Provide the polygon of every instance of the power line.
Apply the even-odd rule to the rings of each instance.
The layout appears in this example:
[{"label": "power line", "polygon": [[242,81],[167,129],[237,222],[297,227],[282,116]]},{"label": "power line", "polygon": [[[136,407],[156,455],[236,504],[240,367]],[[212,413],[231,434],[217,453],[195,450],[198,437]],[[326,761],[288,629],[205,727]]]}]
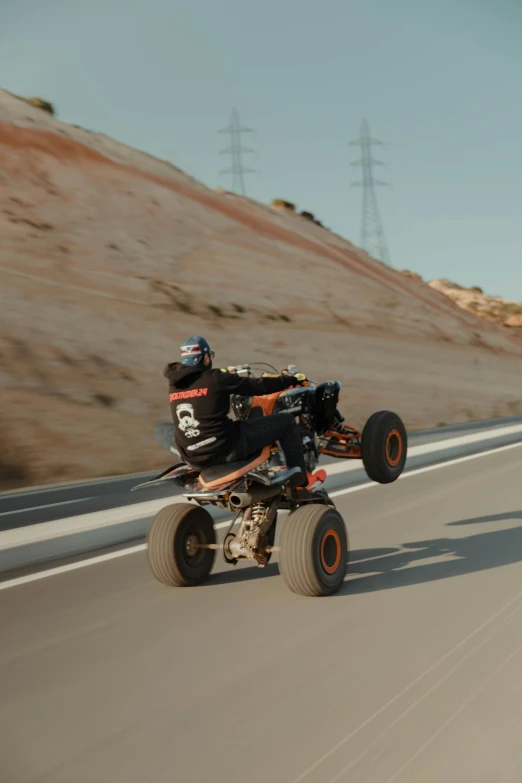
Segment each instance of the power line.
[{"label": "power line", "polygon": [[255,170],[247,168],[243,166],[242,157],[243,153],[252,153],[255,151],[241,145],[241,134],[246,133],[253,133],[251,129],[241,126],[238,111],[234,108],[231,114],[229,126],[219,131],[219,133],[229,133],[231,142],[230,147],[220,151],[220,154],[227,154],[231,155],[231,167],[220,172],[222,174],[232,174],[232,190],[246,196],[244,180],[243,175],[247,173],[255,173]]},{"label": "power line", "polygon": [[352,145],[361,147],[361,158],[350,165],[362,166],[363,179],[351,184],[355,186],[363,186],[363,199],[360,243],[362,248],[371,256],[385,263],[390,264],[389,254],[378,205],[375,187],[388,184],[377,180],[373,176],[373,166],[384,164],[372,157],[372,145],[383,145],[380,141],[371,138],[368,121],[362,120],[360,138],[350,143]]}]

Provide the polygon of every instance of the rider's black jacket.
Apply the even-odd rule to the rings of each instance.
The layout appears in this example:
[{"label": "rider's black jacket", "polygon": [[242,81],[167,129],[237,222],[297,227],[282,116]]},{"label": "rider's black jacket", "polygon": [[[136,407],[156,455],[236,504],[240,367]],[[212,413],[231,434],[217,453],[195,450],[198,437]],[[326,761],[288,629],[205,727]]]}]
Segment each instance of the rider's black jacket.
[{"label": "rider's black jacket", "polygon": [[289,375],[261,378],[250,378],[227,372],[202,366],[191,367],[178,363],[171,363],[164,369],[164,376],[169,380],[169,396],[176,433],[176,441],[181,457],[193,466],[202,468],[222,462],[238,445],[240,422],[234,421],[228,417],[231,395],[257,396],[278,392],[298,384],[297,378]]}]

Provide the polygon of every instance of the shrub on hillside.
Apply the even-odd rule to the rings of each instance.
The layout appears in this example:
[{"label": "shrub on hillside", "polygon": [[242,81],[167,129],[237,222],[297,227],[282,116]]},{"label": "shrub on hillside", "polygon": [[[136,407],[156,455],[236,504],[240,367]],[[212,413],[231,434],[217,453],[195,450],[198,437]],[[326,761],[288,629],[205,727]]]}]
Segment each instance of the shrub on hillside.
[{"label": "shrub on hillside", "polygon": [[295,213],[296,209],[295,205],[293,203],[286,201],[282,199],[274,199],[272,202],[272,206],[280,209],[284,209],[291,212]]},{"label": "shrub on hillside", "polygon": [[401,274],[407,277],[420,280],[422,281],[422,278],[420,274],[413,272],[409,270],[405,269],[406,270],[401,270]]},{"label": "shrub on hillside", "polygon": [[49,102],[45,100],[38,97],[32,97],[24,100],[28,103],[47,112],[53,116],[55,115],[55,111],[53,105]]}]

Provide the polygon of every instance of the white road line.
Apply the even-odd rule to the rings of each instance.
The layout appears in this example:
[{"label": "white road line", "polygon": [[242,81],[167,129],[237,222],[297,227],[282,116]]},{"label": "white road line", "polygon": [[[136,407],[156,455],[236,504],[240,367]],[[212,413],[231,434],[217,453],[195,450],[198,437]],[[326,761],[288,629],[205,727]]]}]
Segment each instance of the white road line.
[{"label": "white road line", "polygon": [[52,503],[31,507],[15,510],[3,512],[0,512],[0,516],[5,516],[37,510],[75,503],[77,503],[88,500],[93,498],[95,496],[91,496],[72,500]]},{"label": "white road line", "polygon": [[[57,567],[0,583],[0,591],[6,589],[48,577],[118,558],[146,550],[147,544],[141,544],[120,550],[73,563]],[[522,446],[522,441],[515,444],[511,444],[475,454],[439,463],[410,471],[401,475],[399,480],[434,470],[448,467],[457,464],[502,452]],[[361,484],[331,493],[329,497],[336,497],[380,485],[372,482]],[[229,526],[230,520],[215,524],[215,529],[221,529]]]},{"label": "white road line", "polygon": [[[107,527],[147,518],[155,514],[167,504],[185,502],[183,497],[179,495],[169,499],[165,498],[142,502],[86,514],[82,514],[32,525],[0,531],[0,550],[6,550]],[[408,456],[413,457],[498,437],[522,433],[522,423],[492,430],[411,447],[408,451]],[[328,477],[363,469],[360,460],[347,461],[343,460],[334,463],[328,463],[325,467]],[[413,475],[415,471],[409,471],[406,475]],[[356,491],[351,488],[341,492]]]},{"label": "white road line", "polygon": [[505,666],[522,651],[522,643],[515,649],[489,673],[460,705],[440,726],[432,735],[388,780],[387,783],[393,783],[410,764],[420,756],[447,727],[482,693],[487,686],[500,671]]},{"label": "white road line", "polygon": [[147,548],[147,544],[140,544],[132,547],[98,556],[85,560],[79,561],[21,577],[8,581],[0,583],[0,590],[28,583],[70,571],[79,569],[87,566],[114,559],[127,555],[134,554]]},{"label": "white road line", "polygon": [[[451,449],[462,446],[516,434],[522,433],[522,423],[505,427],[489,430],[471,434],[409,447],[408,450],[408,458],[421,456]],[[360,460],[350,460],[347,464],[342,461],[326,465],[325,467],[328,477],[363,468],[362,467]]]},{"label": "white road line", "polygon": [[144,519],[154,515],[167,505],[184,502],[184,498],[178,495],[171,498],[164,498],[83,514],[6,530],[0,532],[0,549],[4,550],[18,546],[32,544],[74,534],[82,533],[114,525],[124,524],[135,520]]},{"label": "white road line", "polygon": [[154,474],[154,471],[147,471],[136,474],[129,474],[109,476],[101,478],[95,478],[76,481],[71,481],[50,485],[34,485],[29,489],[9,490],[0,492],[0,501],[14,497],[27,497],[31,495],[69,490],[80,489],[87,486],[94,486],[134,479],[139,480],[145,480],[146,476]]},{"label": "white road line", "polygon": [[[0,583],[0,590],[1,590],[31,582],[88,566],[115,559],[124,556],[147,550],[147,544],[140,544],[131,547],[68,564],[14,579]],[[213,525],[217,529],[228,528],[231,520]]]},{"label": "white road line", "polygon": [[[345,745],[362,730],[421,682],[438,667],[486,628],[522,597],[521,590],[479,626],[432,664],[386,703],[383,705],[319,758],[296,778],[291,783],[300,783],[338,750]],[[515,613],[520,607],[516,605],[502,621],[501,625]],[[473,649],[474,650],[482,643],[478,643]],[[495,630],[488,640],[496,634]],[[466,659],[460,659],[459,665]]]},{"label": "white road line", "polygon": [[502,631],[505,624],[522,608],[522,604],[518,603],[502,620],[496,628],[487,636],[479,642],[465,655],[459,660],[425,692],[413,702],[382,731],[356,756],[352,757],[347,765],[342,768],[335,776],[328,780],[328,783],[336,783],[351,769],[369,754],[381,740],[385,736],[406,717],[420,705],[428,699],[438,688],[445,683],[471,658],[482,649],[496,636]]},{"label": "white road line", "polygon": [[[517,448],[522,446],[522,441],[514,444],[510,444],[474,454],[458,458],[412,470],[406,472],[401,475],[398,480],[404,479],[431,471],[454,465],[497,453]],[[329,496],[333,498],[366,488],[378,486],[381,485],[371,482],[366,483],[329,493]]]},{"label": "white road line", "polygon": [[[34,494],[48,493],[81,488],[85,486],[97,486],[112,482],[128,481],[132,479],[145,480],[146,475],[152,475],[153,471],[146,471],[141,473],[109,476],[82,480],[74,480],[51,485],[32,486],[30,489],[10,490],[0,492],[0,501],[12,497],[27,497]],[[431,441],[421,446],[410,446],[409,452],[411,457],[416,455],[413,449],[425,449],[421,453],[428,453],[427,449],[434,443],[446,444],[447,449],[470,441],[465,439],[480,435],[480,440],[507,435],[506,427],[495,426],[495,421],[491,419],[491,429],[485,427],[486,422],[480,421],[469,423],[469,427],[477,426],[477,432],[472,435],[465,435],[443,441]],[[423,431],[416,431],[412,433],[412,437],[420,437],[437,433],[437,428]],[[328,464],[339,466],[338,460]],[[522,425],[508,425],[508,427],[519,427]],[[450,425],[449,429],[460,425]],[[485,436],[485,432],[493,434]],[[439,445],[438,449],[432,450],[439,450],[443,447]]]}]

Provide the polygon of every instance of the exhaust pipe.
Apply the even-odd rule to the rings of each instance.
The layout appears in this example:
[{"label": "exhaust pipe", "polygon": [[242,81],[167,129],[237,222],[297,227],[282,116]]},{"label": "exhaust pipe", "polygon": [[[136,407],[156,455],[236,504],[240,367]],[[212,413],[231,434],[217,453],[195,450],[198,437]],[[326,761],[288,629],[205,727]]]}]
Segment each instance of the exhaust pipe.
[{"label": "exhaust pipe", "polygon": [[232,493],[229,497],[229,503],[233,510],[237,510],[247,507],[251,505],[253,501],[252,496],[248,493]]},{"label": "exhaust pipe", "polygon": [[281,492],[281,486],[274,486],[270,487],[257,484],[250,488],[249,492],[245,493],[231,493],[229,497],[229,503],[232,509],[237,510],[251,506],[253,503],[265,501],[277,495]]}]

